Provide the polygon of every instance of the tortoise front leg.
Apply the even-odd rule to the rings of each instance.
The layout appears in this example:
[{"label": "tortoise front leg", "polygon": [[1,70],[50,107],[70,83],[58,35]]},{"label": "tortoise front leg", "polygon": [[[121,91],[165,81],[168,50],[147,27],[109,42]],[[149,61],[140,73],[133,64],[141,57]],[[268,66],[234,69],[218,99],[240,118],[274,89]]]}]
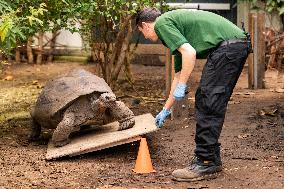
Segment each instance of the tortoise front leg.
[{"label": "tortoise front leg", "polygon": [[62,121],[58,124],[56,129],[55,130],[53,134],[52,139],[53,142],[55,147],[63,146],[69,143],[70,141],[69,136],[74,130],[74,126],[73,126],[75,118],[75,117],[74,113],[70,112],[65,112],[63,116],[63,117]]},{"label": "tortoise front leg", "polygon": [[118,131],[128,129],[133,127],[135,123],[135,121],[134,117],[130,117],[130,118],[124,120],[120,120],[119,122],[119,126],[118,130],[120,130]]},{"label": "tortoise front leg", "polygon": [[32,119],[32,130],[29,136],[29,139],[30,141],[34,141],[38,139],[40,135],[41,131],[41,127],[39,123],[38,125],[38,123],[33,117]]},{"label": "tortoise front leg", "polygon": [[114,106],[111,109],[110,107],[111,115],[116,121],[117,119],[119,123],[119,127],[118,130],[124,130],[133,127],[135,123],[134,115],[132,111],[122,102],[120,101],[116,101]]}]

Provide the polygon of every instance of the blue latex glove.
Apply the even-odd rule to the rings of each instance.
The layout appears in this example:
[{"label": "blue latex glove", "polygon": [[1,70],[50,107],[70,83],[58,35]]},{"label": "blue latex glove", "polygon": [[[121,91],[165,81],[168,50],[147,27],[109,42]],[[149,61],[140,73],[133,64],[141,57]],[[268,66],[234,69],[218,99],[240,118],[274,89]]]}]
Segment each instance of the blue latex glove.
[{"label": "blue latex glove", "polygon": [[163,125],[167,117],[171,114],[171,110],[167,110],[166,108],[163,108],[161,112],[157,115],[155,119],[156,119],[156,126],[159,128],[161,128]]},{"label": "blue latex glove", "polygon": [[175,99],[176,100],[178,101],[183,99],[185,96],[186,90],[186,86],[187,88],[186,84],[182,84],[178,83],[174,91],[173,95]]}]

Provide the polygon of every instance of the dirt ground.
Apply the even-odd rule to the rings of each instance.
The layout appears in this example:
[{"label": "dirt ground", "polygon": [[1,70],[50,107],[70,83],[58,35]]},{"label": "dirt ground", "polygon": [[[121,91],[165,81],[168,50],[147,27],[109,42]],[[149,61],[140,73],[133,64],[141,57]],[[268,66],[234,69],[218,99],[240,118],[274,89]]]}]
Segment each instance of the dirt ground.
[{"label": "dirt ground", "polygon": [[[70,188],[127,189],[134,188],[199,189],[203,188],[218,189],[240,188],[249,189],[284,189],[284,93],[280,93],[284,86],[284,75],[277,76],[271,71],[266,73],[266,89],[252,90],[247,89],[247,72],[244,70],[229,103],[226,118],[220,140],[222,144],[222,158],[224,169],[216,179],[190,183],[173,181],[170,174],[174,169],[181,168],[187,165],[192,157],[194,149],[195,120],[194,115],[194,92],[199,80],[202,68],[202,63],[198,62],[190,79],[189,107],[185,107],[182,116],[173,120],[168,120],[163,128],[154,133],[147,134],[146,138],[150,149],[152,161],[156,172],[149,174],[136,174],[132,172],[140,143],[136,142],[78,156],[62,158],[54,161],[46,161],[45,157],[48,141],[53,131],[45,130],[39,140],[35,142],[29,142],[27,137],[30,131],[30,120],[29,111],[46,81],[53,77],[76,67],[81,67],[94,72],[98,71],[97,66],[93,64],[86,65],[75,63],[60,63],[44,65],[32,65],[24,64],[13,66],[7,69],[0,82],[0,189],[13,188]],[[118,86],[113,90],[133,111],[137,115],[149,113],[155,116],[163,106],[164,101],[143,101],[136,97],[141,96],[156,99],[165,98],[164,92],[165,88],[165,68],[160,66],[152,66],[132,65],[132,69],[135,80],[135,91],[123,77],[118,82]],[[10,78],[3,79],[8,75],[12,75],[14,79]]]}]

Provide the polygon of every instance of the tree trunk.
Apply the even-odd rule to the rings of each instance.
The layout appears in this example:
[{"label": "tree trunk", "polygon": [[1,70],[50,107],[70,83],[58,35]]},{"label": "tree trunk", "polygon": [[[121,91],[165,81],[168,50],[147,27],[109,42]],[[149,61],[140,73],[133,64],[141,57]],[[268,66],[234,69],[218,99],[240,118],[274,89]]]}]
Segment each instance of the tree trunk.
[{"label": "tree trunk", "polygon": [[282,31],[284,31],[284,14],[281,14],[280,17],[282,25]]},{"label": "tree trunk", "polygon": [[102,63],[104,64],[105,74],[105,79],[108,84],[111,84],[111,78],[112,66],[114,65],[110,64],[109,57],[109,55],[112,49],[110,49],[110,41],[109,43],[106,39],[105,42],[102,47],[103,53],[103,59]]},{"label": "tree trunk", "polygon": [[15,61],[17,64],[20,63],[21,59],[20,53],[20,49],[17,44],[17,47],[15,49]]},{"label": "tree trunk", "polygon": [[[129,43],[124,63],[125,71],[125,75],[128,81],[132,84],[134,83],[133,75],[132,75],[130,67],[131,61],[133,59],[134,55],[139,43],[139,35],[138,38],[136,42],[133,46],[132,48],[131,45],[132,47],[131,43]],[[133,30],[132,33],[134,32]],[[140,33],[139,34],[140,36]]]},{"label": "tree trunk", "polygon": [[30,37],[28,38],[27,47],[27,53],[28,63],[31,64],[35,61],[33,59],[32,44],[32,37]]},{"label": "tree trunk", "polygon": [[12,61],[12,59],[10,55],[7,55],[7,60],[10,64]]},{"label": "tree trunk", "polygon": [[37,54],[38,53],[37,55],[36,64],[42,64],[42,60],[43,48],[43,34],[44,36],[43,32],[39,32],[38,37],[38,50]]},{"label": "tree trunk", "polygon": [[56,39],[60,32],[56,31],[52,33],[52,37],[50,41],[50,48],[48,52],[48,56],[47,61],[48,63],[52,63],[54,55],[55,45]]},{"label": "tree trunk", "polygon": [[[116,35],[114,41],[111,36],[105,35],[104,34],[102,38],[104,42],[102,43],[99,42],[92,45],[92,55],[95,61],[98,60],[104,79],[111,87],[118,78],[120,72],[123,65],[126,60],[127,53],[129,52],[129,46],[132,35],[131,16],[128,16],[122,20],[121,19],[119,31]],[[112,29],[107,27],[107,20],[106,23],[106,29],[105,33]]]},{"label": "tree trunk", "polygon": [[282,58],[283,54],[282,56],[280,51],[278,56],[277,63],[277,69],[279,73],[282,73],[282,64],[284,61],[283,62],[284,59]]},{"label": "tree trunk", "polygon": [[116,64],[111,75],[112,78],[111,83],[116,81],[120,72],[122,66],[127,55],[127,53],[129,46],[132,35],[132,31],[131,22],[130,21],[127,21],[131,23],[128,24],[127,34],[124,39],[123,42],[121,51]]},{"label": "tree trunk", "polygon": [[122,46],[123,40],[125,37],[125,31],[131,19],[131,16],[130,16],[125,19],[124,23],[122,23],[118,34],[117,33],[115,48],[114,46],[113,52],[111,56],[109,64],[111,65],[115,65],[115,61],[120,54]]},{"label": "tree trunk", "polygon": [[104,62],[102,55],[101,55],[103,51],[103,43],[99,42],[93,42],[92,49],[92,54],[94,62],[99,63],[103,76],[103,77],[107,83],[107,77],[106,64]]},{"label": "tree trunk", "polygon": [[[133,84],[134,82],[132,74],[130,68],[130,63],[131,59],[130,56],[126,56],[125,58],[125,62],[124,66],[125,70],[123,71],[125,71],[125,75],[129,83]],[[129,50],[128,48],[128,53],[130,53]]]}]

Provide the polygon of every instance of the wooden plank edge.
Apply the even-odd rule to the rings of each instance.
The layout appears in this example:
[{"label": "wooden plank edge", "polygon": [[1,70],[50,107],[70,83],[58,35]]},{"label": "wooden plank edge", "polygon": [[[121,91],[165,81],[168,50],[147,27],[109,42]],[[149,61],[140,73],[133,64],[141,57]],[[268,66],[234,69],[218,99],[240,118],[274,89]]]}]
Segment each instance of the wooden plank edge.
[{"label": "wooden plank edge", "polygon": [[[136,141],[141,140],[142,137],[140,136],[136,136],[131,138],[125,139],[120,141],[107,144],[94,149],[92,148],[81,151],[76,153],[70,154],[60,154],[52,156],[48,156],[50,155],[47,153],[45,159],[46,160],[50,160],[66,156],[72,157],[84,154],[91,152],[98,151],[104,149],[106,149],[112,147],[118,146],[123,144],[130,143]],[[48,144],[51,145],[51,143]]]}]

